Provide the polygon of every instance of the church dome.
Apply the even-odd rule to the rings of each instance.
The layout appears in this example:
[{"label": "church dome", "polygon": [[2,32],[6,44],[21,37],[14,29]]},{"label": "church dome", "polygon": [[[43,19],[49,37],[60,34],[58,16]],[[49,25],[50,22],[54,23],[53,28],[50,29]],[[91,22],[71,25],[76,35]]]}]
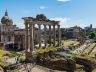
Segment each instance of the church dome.
[{"label": "church dome", "polygon": [[1,22],[3,24],[13,24],[13,23],[12,19],[8,16],[8,12],[6,11],[4,16],[2,17]]}]

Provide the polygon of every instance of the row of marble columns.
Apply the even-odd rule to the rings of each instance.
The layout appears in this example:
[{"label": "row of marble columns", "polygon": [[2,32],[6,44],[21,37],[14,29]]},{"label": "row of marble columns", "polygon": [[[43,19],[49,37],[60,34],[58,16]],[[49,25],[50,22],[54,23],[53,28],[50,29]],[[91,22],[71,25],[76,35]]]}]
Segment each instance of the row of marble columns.
[{"label": "row of marble columns", "polygon": [[[34,49],[34,25],[36,24],[32,23],[28,24],[29,23],[25,24],[25,28],[26,32],[25,37],[26,43],[26,47],[24,47],[28,50],[29,48],[29,51],[33,51]],[[56,46],[56,29],[56,25],[50,25],[48,25],[49,26],[49,30],[48,28],[49,32],[49,33],[48,37],[46,33],[47,29],[47,26],[46,24],[44,24],[44,43],[46,48],[47,46],[48,42],[47,44],[47,40],[49,37],[49,45],[51,46],[53,46],[51,45]],[[38,36],[39,34],[39,39],[38,37],[39,41],[38,39],[39,43],[39,47],[41,47],[42,42],[41,37],[41,24],[38,24],[39,31],[40,29]],[[57,42],[59,47],[60,43],[60,25],[57,25],[57,29],[58,34],[57,35],[58,35]],[[53,39],[53,43],[52,45],[52,40]],[[52,34],[53,35],[53,38],[52,38]],[[53,29],[52,28],[52,26],[53,26]],[[53,30],[53,33],[53,34],[52,33]]]},{"label": "row of marble columns", "polygon": [[[52,32],[51,34],[52,30],[52,25],[49,25],[48,24],[49,28],[49,43],[51,47],[52,45]],[[56,42],[55,44],[56,40],[56,27],[55,29],[56,25],[53,25],[53,46],[56,46]],[[44,35],[45,43],[45,48],[47,45],[47,38],[48,38],[46,34],[47,26],[46,28],[47,25],[46,25],[44,25],[44,31],[45,31]],[[60,25],[57,25],[58,29],[57,27],[58,33],[58,41],[57,39],[58,43],[58,47],[60,44]],[[41,47],[41,32],[39,32],[39,47]],[[41,24],[38,24],[38,27],[40,31],[41,29]]]},{"label": "row of marble columns", "polygon": [[[43,23],[42,24],[42,22],[41,20],[41,24],[39,24],[33,21],[32,17],[24,17],[26,18],[22,18],[24,19],[25,29],[26,33],[25,31],[25,50],[26,60],[28,61],[32,61],[34,57],[35,53],[35,49],[34,51],[35,45],[34,47],[35,43],[34,45],[34,40],[35,36],[34,38],[35,34],[34,32],[35,28],[35,24],[38,24],[39,34],[38,33],[39,39],[38,37],[39,41],[38,39],[39,43],[39,48],[42,47],[41,43],[42,45],[42,40],[41,37],[42,39],[41,34],[42,36],[41,32],[42,34],[41,29],[41,25],[43,24],[44,26],[44,43],[46,48],[48,45],[47,46],[48,42],[48,37],[49,39],[49,45],[51,46],[53,46],[51,45],[56,46],[56,39],[58,43],[58,46],[60,46],[60,25],[58,24],[53,24],[51,21],[51,24],[45,24],[47,22]],[[56,38],[56,31],[59,33],[57,34],[58,36],[57,40]],[[49,32],[49,36],[47,33],[46,35],[47,30],[49,30],[48,34]],[[47,29],[47,25],[49,26],[49,29]],[[57,25],[57,30],[56,28]],[[52,40],[53,38],[53,42]]]}]

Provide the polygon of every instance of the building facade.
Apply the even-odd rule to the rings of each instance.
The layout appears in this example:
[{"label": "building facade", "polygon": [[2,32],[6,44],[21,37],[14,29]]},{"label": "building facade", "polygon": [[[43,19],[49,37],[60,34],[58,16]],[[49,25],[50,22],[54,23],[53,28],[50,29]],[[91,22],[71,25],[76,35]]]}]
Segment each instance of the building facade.
[{"label": "building facade", "polygon": [[19,29],[18,26],[17,28],[15,24],[14,26],[12,19],[8,16],[8,12],[6,11],[4,16],[2,17],[0,27],[0,42],[5,43],[3,44],[14,43],[14,30]]},{"label": "building facade", "polygon": [[87,33],[92,32],[92,24],[90,24],[90,26],[84,28],[84,29],[86,32]]},{"label": "building facade", "polygon": [[84,30],[80,27],[76,26],[69,28],[66,29],[65,34],[66,38],[69,39],[78,39],[80,37],[85,35],[85,34]]},{"label": "building facade", "polygon": [[[2,17],[0,25],[0,44],[1,42],[0,46],[3,45],[4,45],[5,48],[7,44],[7,48],[8,46],[8,45],[12,44],[14,45],[10,47],[11,49],[11,47],[21,49],[23,48],[24,50],[25,46],[25,29],[21,29],[14,24],[13,21],[9,16],[7,11],[6,11],[4,16]],[[37,38],[39,38],[37,34],[38,34],[39,30],[40,29],[35,28],[34,32],[35,30],[35,35],[34,33],[35,37],[34,39],[35,41],[37,43],[39,39]]]}]

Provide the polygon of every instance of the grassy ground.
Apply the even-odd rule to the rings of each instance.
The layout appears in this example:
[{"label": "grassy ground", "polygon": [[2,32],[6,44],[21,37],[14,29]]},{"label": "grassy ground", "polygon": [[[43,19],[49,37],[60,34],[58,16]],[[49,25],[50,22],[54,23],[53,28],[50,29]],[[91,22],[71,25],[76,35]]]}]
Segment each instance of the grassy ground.
[{"label": "grassy ground", "polygon": [[19,70],[17,69],[13,70],[11,71],[13,72],[19,72]]},{"label": "grassy ground", "polygon": [[44,48],[40,48],[36,49],[36,53],[39,54],[37,53],[42,53],[52,51],[58,51],[56,50],[62,47],[51,46],[53,47]]},{"label": "grassy ground", "polygon": [[64,41],[63,39],[62,43],[66,46],[75,46],[81,44],[77,41],[67,40]]},{"label": "grassy ground", "polygon": [[82,54],[86,56],[89,56],[94,57],[96,53],[96,43],[90,43],[90,46],[89,46],[84,50]]},{"label": "grassy ground", "polygon": [[4,67],[4,68],[9,66],[10,64],[9,63],[1,62],[0,61],[0,66]]},{"label": "grassy ground", "polygon": [[8,51],[0,49],[0,66],[2,66],[4,68],[8,67],[10,65],[12,64],[6,62],[7,59],[12,58],[17,56],[17,53],[13,51]]},{"label": "grassy ground", "polygon": [[85,49],[83,53],[89,54],[91,50],[95,47],[96,43],[91,43],[89,47],[86,49]]},{"label": "grassy ground", "polygon": [[0,60],[8,58],[11,58],[17,56],[17,53],[16,52],[3,50],[1,48],[0,53]]},{"label": "grassy ground", "polygon": [[10,53],[9,52],[4,50],[0,50],[0,59],[8,58],[9,57],[5,55]]}]

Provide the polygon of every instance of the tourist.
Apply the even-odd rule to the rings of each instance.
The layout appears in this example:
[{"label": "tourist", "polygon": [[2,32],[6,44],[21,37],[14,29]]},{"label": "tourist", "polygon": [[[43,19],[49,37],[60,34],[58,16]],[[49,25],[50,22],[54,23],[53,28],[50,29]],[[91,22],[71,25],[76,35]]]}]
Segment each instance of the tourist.
[{"label": "tourist", "polygon": [[17,64],[17,57],[15,57],[15,61]]},{"label": "tourist", "polygon": [[29,63],[26,68],[26,72],[31,72],[31,67]]}]

